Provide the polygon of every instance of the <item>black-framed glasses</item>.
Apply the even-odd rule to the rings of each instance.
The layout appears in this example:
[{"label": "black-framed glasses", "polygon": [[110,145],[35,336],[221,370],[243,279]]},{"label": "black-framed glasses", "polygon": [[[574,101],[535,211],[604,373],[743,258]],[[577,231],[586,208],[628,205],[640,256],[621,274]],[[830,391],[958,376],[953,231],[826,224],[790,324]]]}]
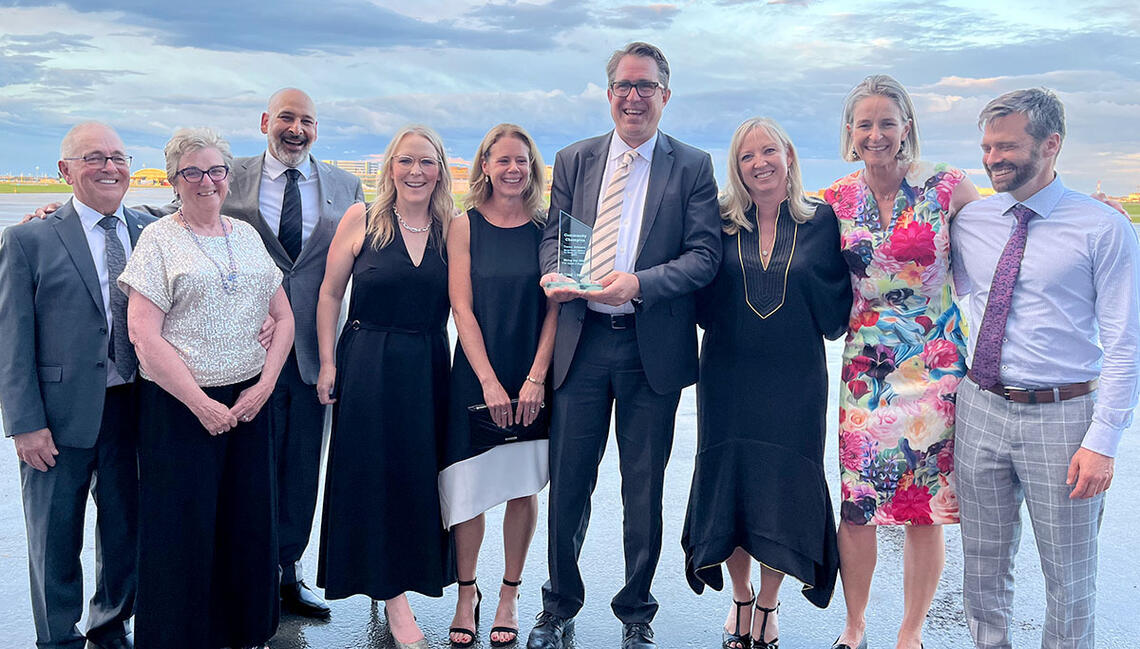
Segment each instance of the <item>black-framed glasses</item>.
[{"label": "black-framed glasses", "polygon": [[96,168],[102,168],[109,159],[115,165],[121,167],[129,167],[133,158],[127,155],[115,154],[110,156],[106,156],[101,154],[90,154],[79,157],[66,157],[62,160],[69,161],[82,160],[87,167]]},{"label": "black-framed glasses", "polygon": [[626,81],[618,81],[610,84],[610,89],[616,96],[623,97],[629,96],[632,89],[636,87],[638,96],[644,98],[652,97],[658,88],[663,88],[663,85],[658,82],[650,81],[641,81],[634,83]]},{"label": "black-framed glasses", "polygon": [[225,179],[228,175],[229,167],[225,165],[216,165],[204,170],[194,166],[187,167],[176,172],[176,174],[181,176],[186,181],[192,183],[197,183],[201,181],[204,176],[208,175],[212,181],[220,181]]}]

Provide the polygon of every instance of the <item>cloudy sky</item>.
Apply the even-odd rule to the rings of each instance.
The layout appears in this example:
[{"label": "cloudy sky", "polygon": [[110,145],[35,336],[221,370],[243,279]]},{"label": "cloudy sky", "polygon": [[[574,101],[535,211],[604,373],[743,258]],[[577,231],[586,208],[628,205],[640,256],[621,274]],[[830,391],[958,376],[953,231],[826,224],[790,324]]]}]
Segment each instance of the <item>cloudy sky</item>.
[{"label": "cloudy sky", "polygon": [[942,160],[969,169],[978,185],[989,186],[980,168],[976,115],[987,100],[1009,89],[1041,85],[1056,89],[1067,106],[1069,132],[1059,165],[1068,185],[1090,192],[1099,180],[1111,195],[1140,191],[1140,15],[1133,0],[1026,2],[1020,0],[828,1],[796,0],[616,0],[371,1],[367,0],[180,0],[142,3],[129,0],[0,0],[0,173],[54,169],[59,140],[70,124],[86,119],[105,120],[119,129],[138,166],[161,166],[161,147],[176,126],[211,125],[223,131],[238,155],[253,155],[265,147],[258,123],[268,95],[284,85],[305,88],[318,104],[319,139],[313,150],[320,158],[359,159],[381,153],[391,133],[408,122],[423,122],[441,131],[451,157],[469,159],[483,133],[496,122],[517,121],[533,133],[549,163],[560,146],[612,128],[605,98],[604,63],[611,51],[634,39],[661,45],[671,63],[673,95],[660,126],[664,131],[710,151],[723,178],[725,148],[736,125],[752,115],[769,115],[784,124],[801,150],[807,187],[820,188],[853,167],[838,160],[839,115],[846,92],[868,73],[889,73],[909,88],[917,106],[925,159]]}]

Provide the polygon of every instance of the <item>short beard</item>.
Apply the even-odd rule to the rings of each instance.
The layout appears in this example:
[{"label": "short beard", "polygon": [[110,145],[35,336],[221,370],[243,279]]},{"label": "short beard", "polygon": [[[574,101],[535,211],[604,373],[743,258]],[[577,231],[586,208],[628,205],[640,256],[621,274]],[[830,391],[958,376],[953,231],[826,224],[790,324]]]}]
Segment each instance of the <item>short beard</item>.
[{"label": "short beard", "polygon": [[[996,185],[992,188],[996,191],[1008,193],[1013,192],[1020,188],[1030,181],[1037,175],[1040,160],[1041,144],[1036,144],[1031,151],[1030,159],[1024,165],[1013,165],[1007,162],[1002,165],[1015,167],[1015,173],[1012,179],[1006,181],[1006,186],[1002,188],[997,187]],[[991,184],[994,184],[993,175],[991,168],[987,166],[986,170],[991,180]]]},{"label": "short beard", "polygon": [[308,157],[310,150],[310,146],[308,142],[303,149],[294,156],[288,153],[284,148],[284,144],[278,139],[270,139],[269,144],[270,153],[281,162],[289,167],[296,167]]}]

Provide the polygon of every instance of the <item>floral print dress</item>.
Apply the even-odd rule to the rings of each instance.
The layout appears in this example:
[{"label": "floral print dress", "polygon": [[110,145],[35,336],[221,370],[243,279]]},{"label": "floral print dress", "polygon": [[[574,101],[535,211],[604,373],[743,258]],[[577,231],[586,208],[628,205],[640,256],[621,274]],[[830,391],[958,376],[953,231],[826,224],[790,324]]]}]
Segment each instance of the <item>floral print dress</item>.
[{"label": "floral print dress", "polygon": [[965,372],[965,343],[957,306],[953,303],[949,262],[949,207],[953,189],[965,178],[962,171],[945,165],[913,162],[895,198],[889,228],[882,228],[876,201],[859,170],[835,182],[824,194],[840,221],[842,252],[850,268],[854,299],[842,363],[840,407],[841,520],[858,525],[926,525],[958,522],[958,508],[953,488],[953,434],[956,389]]}]

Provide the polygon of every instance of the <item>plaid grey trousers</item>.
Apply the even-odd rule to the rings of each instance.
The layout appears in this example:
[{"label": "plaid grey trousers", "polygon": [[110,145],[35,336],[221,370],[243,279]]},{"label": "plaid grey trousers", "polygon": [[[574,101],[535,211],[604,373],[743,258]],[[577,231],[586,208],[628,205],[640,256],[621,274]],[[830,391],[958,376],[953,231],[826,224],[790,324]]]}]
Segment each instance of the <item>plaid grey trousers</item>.
[{"label": "plaid grey trousers", "polygon": [[956,491],[959,501],[964,562],[964,605],[968,625],[977,649],[1011,649],[1010,631],[1013,594],[1012,567],[1021,533],[1020,505],[1026,501],[1046,582],[1047,607],[1041,646],[1045,649],[1094,649],[1097,538],[1105,495],[1070,501],[1071,486],[1065,484],[1069,463],[1091,423],[1094,399],[1092,394],[1052,404],[1018,404],[983,390],[968,378],[961,382],[957,396],[955,443]]}]

